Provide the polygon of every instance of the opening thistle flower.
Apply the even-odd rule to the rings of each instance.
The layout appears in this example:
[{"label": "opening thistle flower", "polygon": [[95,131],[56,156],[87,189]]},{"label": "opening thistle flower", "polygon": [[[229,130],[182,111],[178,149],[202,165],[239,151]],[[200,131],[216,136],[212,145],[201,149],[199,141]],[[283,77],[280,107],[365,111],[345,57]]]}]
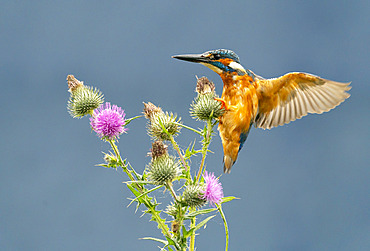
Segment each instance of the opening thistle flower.
[{"label": "opening thistle flower", "polygon": [[82,81],[77,80],[73,75],[68,75],[67,79],[69,90],[71,94],[68,103],[67,108],[69,112],[73,118],[81,118],[86,115],[91,115],[94,109],[98,108],[104,101],[103,95],[98,89],[88,86],[84,86]]},{"label": "opening thistle flower", "polygon": [[113,140],[120,137],[118,136],[128,129],[124,128],[125,122],[125,118],[124,120],[125,115],[124,111],[119,107],[115,105],[111,106],[110,102],[106,102],[105,105],[101,105],[98,109],[94,110],[92,118],[90,118],[90,123],[93,130],[98,134],[101,139],[109,140]]},{"label": "opening thistle flower", "polygon": [[223,197],[224,197],[223,192],[222,186],[218,179],[218,178],[215,177],[214,173],[208,173],[206,170],[203,175],[204,180],[206,185],[205,184],[205,189],[202,191],[203,195],[202,197],[208,201],[211,205],[218,204],[221,202]]}]

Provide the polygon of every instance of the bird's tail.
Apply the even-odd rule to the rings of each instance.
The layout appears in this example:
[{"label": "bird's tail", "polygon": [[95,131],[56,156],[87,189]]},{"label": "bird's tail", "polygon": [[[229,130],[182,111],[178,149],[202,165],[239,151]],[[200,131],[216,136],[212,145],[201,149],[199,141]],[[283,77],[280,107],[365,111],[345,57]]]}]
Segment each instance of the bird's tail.
[{"label": "bird's tail", "polygon": [[224,155],[223,162],[224,160],[224,173],[229,173],[231,172],[231,168],[235,162],[231,157],[232,156]]}]

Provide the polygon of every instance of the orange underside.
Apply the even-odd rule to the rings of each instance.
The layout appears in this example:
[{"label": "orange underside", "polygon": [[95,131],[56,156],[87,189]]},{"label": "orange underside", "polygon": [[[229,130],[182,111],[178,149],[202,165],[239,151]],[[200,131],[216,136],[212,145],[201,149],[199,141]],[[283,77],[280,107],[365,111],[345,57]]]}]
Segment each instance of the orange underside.
[{"label": "orange underside", "polygon": [[251,77],[247,75],[240,76],[235,73],[222,73],[220,75],[224,83],[223,93],[221,98],[225,103],[228,110],[225,113],[220,119],[218,130],[223,143],[224,155],[231,157],[232,161],[236,161],[238,155],[240,143],[240,137],[241,133],[247,132],[249,129],[251,121],[257,115],[258,103],[258,98],[256,90]]}]

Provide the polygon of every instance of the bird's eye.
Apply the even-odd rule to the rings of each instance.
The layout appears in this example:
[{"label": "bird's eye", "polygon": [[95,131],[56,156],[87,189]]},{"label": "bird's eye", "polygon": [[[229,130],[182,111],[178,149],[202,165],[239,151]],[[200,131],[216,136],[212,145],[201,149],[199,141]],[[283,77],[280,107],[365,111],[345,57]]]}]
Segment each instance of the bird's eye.
[{"label": "bird's eye", "polygon": [[217,60],[221,58],[221,56],[217,54],[212,55],[213,57],[213,59]]}]

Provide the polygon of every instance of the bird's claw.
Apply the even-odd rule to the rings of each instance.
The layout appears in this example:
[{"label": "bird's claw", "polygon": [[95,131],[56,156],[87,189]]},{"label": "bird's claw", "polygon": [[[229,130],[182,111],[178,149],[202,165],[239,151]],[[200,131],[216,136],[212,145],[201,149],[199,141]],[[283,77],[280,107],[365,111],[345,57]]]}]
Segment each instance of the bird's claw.
[{"label": "bird's claw", "polygon": [[228,110],[228,107],[226,103],[223,99],[219,98],[214,98],[214,100],[221,102],[221,109],[224,108],[226,110]]}]

